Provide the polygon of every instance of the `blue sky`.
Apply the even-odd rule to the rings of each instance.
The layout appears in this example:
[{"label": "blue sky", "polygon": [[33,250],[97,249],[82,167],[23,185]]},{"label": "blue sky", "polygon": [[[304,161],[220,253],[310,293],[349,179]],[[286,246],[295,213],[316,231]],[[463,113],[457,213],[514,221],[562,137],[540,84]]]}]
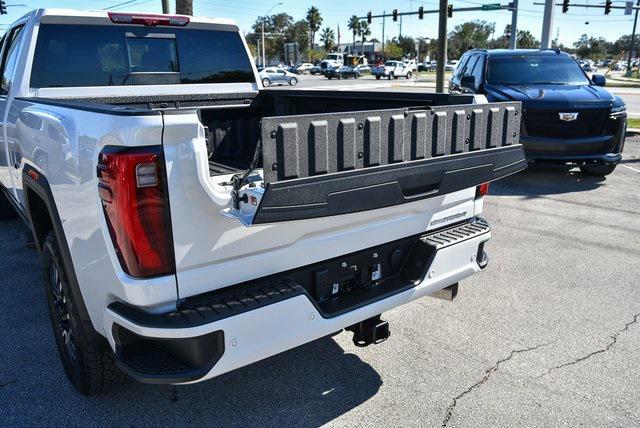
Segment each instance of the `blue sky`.
[{"label": "blue sky", "polygon": [[[421,4],[426,10],[437,9],[438,0],[396,0],[391,2],[387,0],[318,0],[314,1],[300,0],[281,0],[283,4],[275,7],[271,13],[285,12],[297,19],[304,18],[306,10],[312,5],[318,7],[324,19],[322,27],[329,26],[336,30],[339,24],[343,40],[352,39],[346,27],[346,22],[351,15],[365,16],[369,10],[376,14],[395,7],[400,11],[416,10]],[[630,34],[633,23],[632,16],[624,16],[624,10],[614,10],[606,17],[601,9],[570,8],[569,13],[563,14],[558,6],[555,15],[554,36],[559,33],[559,40],[566,45],[573,43],[583,33],[595,36],[601,36],[612,41],[624,34]],[[258,15],[263,14],[279,1],[245,0],[194,0],[194,14],[198,15],[226,17],[235,19],[243,31],[248,31]],[[7,0],[7,4],[25,4],[25,7],[8,6],[9,14],[0,17],[0,24],[8,24],[29,10],[39,7],[63,7],[89,9],[101,9],[125,2],[126,0]],[[454,13],[454,17],[449,21],[449,31],[456,25],[469,20],[479,19],[496,23],[496,34],[502,34],[504,28],[512,19],[509,11],[492,11],[490,12],[478,12]],[[533,5],[534,0],[520,0],[519,27],[531,31],[539,40],[541,31],[543,6]],[[437,33],[437,14],[429,14],[421,22],[416,16],[403,19],[402,34],[417,37],[435,37]],[[157,12],[161,12],[161,0],[134,0],[131,5],[119,7],[115,10]],[[385,35],[388,38],[399,35],[399,25],[388,19],[386,23]],[[481,4],[484,0],[449,0],[456,7],[465,7]],[[374,20],[372,27],[373,36],[381,40],[382,29],[381,20]],[[600,4],[600,0],[580,0],[580,3]],[[487,4],[498,0],[486,0]],[[170,0],[173,11],[174,0]],[[503,0],[503,5],[509,1]]]}]

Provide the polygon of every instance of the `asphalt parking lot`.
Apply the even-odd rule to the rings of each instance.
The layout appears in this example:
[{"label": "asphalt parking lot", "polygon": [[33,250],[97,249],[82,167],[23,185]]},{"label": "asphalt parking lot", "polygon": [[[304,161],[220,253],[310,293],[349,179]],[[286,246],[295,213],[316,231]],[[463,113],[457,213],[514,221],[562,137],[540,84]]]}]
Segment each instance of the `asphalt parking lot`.
[{"label": "asphalt parking lot", "polygon": [[132,382],[112,394],[90,399],[78,395],[67,383],[52,339],[41,279],[41,267],[36,253],[22,245],[25,228],[18,220],[0,223],[0,404],[0,419],[2,426],[45,425],[217,425],[251,426],[314,425],[354,426],[375,425],[432,426],[524,425],[533,426],[627,426],[640,424],[640,209],[640,138],[628,139],[623,164],[604,181],[584,176],[576,170],[531,169],[492,185],[485,207],[485,216],[493,226],[493,236],[487,248],[491,259],[488,269],[461,284],[459,297],[453,303],[426,298],[384,314],[392,329],[392,338],[378,346],[355,348],[348,333],[314,342],[202,384],[183,387],[142,385]]}]

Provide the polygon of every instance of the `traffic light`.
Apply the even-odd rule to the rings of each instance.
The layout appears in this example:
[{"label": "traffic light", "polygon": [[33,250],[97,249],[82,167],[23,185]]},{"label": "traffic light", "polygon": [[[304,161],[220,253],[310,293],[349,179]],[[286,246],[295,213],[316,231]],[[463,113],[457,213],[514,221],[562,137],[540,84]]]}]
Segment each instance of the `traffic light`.
[{"label": "traffic light", "polygon": [[7,14],[6,3],[4,0],[0,0],[0,15],[2,15]]},{"label": "traffic light", "polygon": [[398,17],[398,13],[397,9],[394,9],[392,13],[392,18],[394,22],[397,21]]},{"label": "traffic light", "polygon": [[424,10],[423,6],[420,6],[418,10],[418,15],[419,19],[423,19],[424,15]]},{"label": "traffic light", "polygon": [[604,14],[607,15],[611,12],[612,0],[606,0],[605,5],[605,7]]},{"label": "traffic light", "polygon": [[563,0],[562,9],[562,13],[567,13],[567,12],[569,8],[569,0]]},{"label": "traffic light", "polygon": [[447,14],[448,18],[452,18],[453,12],[453,5],[449,4],[447,8]]},{"label": "traffic light", "polygon": [[372,23],[372,14],[370,10],[367,14],[367,23],[370,24]]}]

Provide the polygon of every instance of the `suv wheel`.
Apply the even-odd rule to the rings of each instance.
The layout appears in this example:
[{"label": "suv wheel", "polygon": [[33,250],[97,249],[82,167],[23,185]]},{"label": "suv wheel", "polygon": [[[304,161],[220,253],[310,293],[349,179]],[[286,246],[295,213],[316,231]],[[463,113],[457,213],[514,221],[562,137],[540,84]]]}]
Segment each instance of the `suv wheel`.
[{"label": "suv wheel", "polygon": [[598,177],[602,177],[606,176],[610,174],[615,170],[616,166],[615,164],[587,164],[580,166],[581,172],[587,175]]},{"label": "suv wheel", "polygon": [[390,80],[394,79],[394,74],[392,71],[390,74],[389,72],[388,79]]},{"label": "suv wheel", "polygon": [[291,86],[295,86],[298,82],[298,79],[294,77],[292,77],[289,82],[289,83]]},{"label": "suv wheel", "polygon": [[264,87],[266,87],[270,86],[271,83],[269,79],[268,78],[264,78],[263,80],[262,78],[262,83]]},{"label": "suv wheel", "polygon": [[375,76],[376,80],[380,80],[381,76],[379,75],[377,75]]},{"label": "suv wheel", "polygon": [[16,212],[8,199],[7,200],[8,196],[4,194],[5,193],[0,189],[0,220],[10,219],[17,216]]},{"label": "suv wheel", "polygon": [[409,71],[406,76],[406,79],[411,79],[412,75],[411,71],[410,73]]},{"label": "suv wheel", "polygon": [[44,241],[42,258],[44,267],[46,293],[53,330],[60,358],[66,374],[71,384],[81,393],[88,396],[95,395],[105,392],[124,382],[127,377],[116,365],[112,351],[104,339],[98,336],[81,320],[69,286],[67,274],[60,253],[58,243],[52,231]]}]

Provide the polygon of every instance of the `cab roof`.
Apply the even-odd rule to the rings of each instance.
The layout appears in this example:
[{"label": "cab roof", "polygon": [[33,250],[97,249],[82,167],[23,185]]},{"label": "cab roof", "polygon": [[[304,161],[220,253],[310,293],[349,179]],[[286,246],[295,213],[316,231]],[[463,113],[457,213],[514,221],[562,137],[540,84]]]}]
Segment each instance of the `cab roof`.
[{"label": "cab roof", "polygon": [[516,50],[508,49],[473,49],[467,52],[486,52],[490,56],[509,56],[507,57],[516,56],[529,55],[533,54],[538,55],[546,55],[550,56],[557,55],[568,55],[568,54],[558,49],[514,49]]}]

